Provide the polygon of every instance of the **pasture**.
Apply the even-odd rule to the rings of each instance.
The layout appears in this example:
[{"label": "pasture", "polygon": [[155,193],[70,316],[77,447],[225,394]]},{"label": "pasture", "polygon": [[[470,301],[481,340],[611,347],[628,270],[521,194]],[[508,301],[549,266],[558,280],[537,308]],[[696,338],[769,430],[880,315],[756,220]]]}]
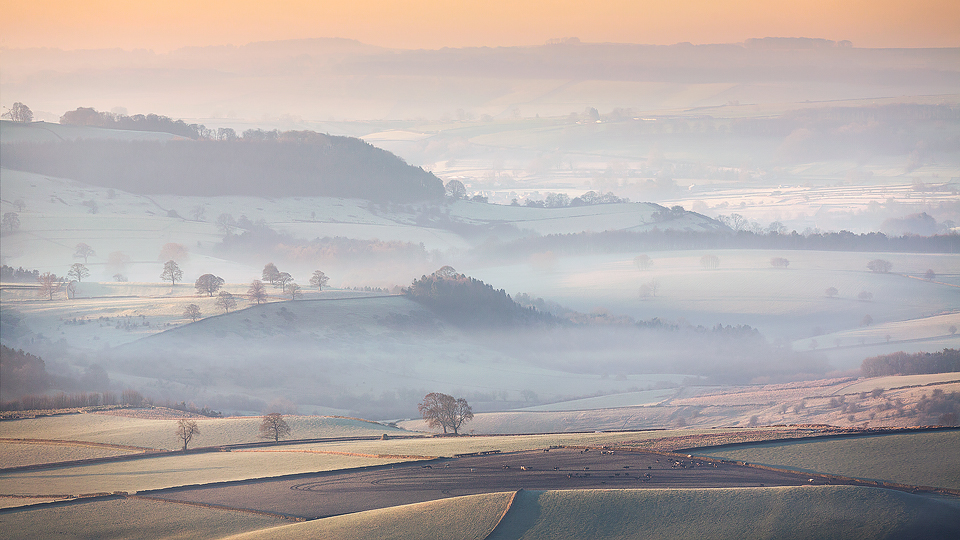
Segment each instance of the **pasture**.
[{"label": "pasture", "polygon": [[123,499],[82,502],[53,506],[42,505],[17,511],[0,513],[0,538],[12,540],[26,538],[61,538],[72,539],[95,538],[119,540],[147,538],[169,540],[218,539],[241,532],[274,527],[288,522],[280,518],[235,511],[167,503],[142,499]]},{"label": "pasture", "polygon": [[960,489],[960,430],[896,434],[816,440],[769,442],[714,449],[690,450],[696,455],[768,465],[795,470],[808,471],[905,484]]}]

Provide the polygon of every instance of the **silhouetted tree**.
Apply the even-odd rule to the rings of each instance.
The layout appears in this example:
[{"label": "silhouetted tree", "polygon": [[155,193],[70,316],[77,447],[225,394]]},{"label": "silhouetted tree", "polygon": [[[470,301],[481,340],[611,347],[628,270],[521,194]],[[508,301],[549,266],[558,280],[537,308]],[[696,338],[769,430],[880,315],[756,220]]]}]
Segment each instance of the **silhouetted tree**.
[{"label": "silhouetted tree", "polygon": [[89,270],[81,263],[74,263],[70,268],[67,273],[67,277],[75,279],[78,282],[82,282],[82,279],[88,277],[90,274]]},{"label": "silhouetted tree", "polygon": [[889,273],[892,268],[892,264],[888,261],[880,259],[875,259],[868,262],[867,266],[872,272],[877,273]]},{"label": "silhouetted tree", "polygon": [[924,279],[931,281],[935,279],[937,275],[936,274],[932,269],[928,269],[925,273],[924,275]]},{"label": "silhouetted tree", "polygon": [[291,430],[289,426],[285,421],[280,413],[275,412],[266,414],[262,417],[262,421],[259,427],[260,438],[273,439],[276,443],[281,438],[290,436]]},{"label": "silhouetted tree", "polygon": [[195,281],[195,287],[198,293],[207,293],[210,298],[221,288],[224,283],[223,279],[212,274],[203,274]]},{"label": "silhouetted tree", "polygon": [[229,235],[233,230],[236,225],[235,221],[231,214],[224,213],[218,216],[217,221],[217,225],[220,232],[225,235]]},{"label": "silhouetted tree", "polygon": [[287,284],[287,292],[290,296],[292,300],[296,300],[302,298],[303,294],[301,288],[298,284],[294,283]]},{"label": "silhouetted tree", "polygon": [[639,270],[644,271],[648,270],[653,264],[653,260],[646,254],[642,254],[635,257],[633,261],[635,265]]},{"label": "silhouetted tree", "polygon": [[38,281],[40,285],[38,292],[38,297],[46,297],[50,300],[53,300],[53,296],[63,287],[63,281],[54,274],[47,272],[39,276]]},{"label": "silhouetted tree", "polygon": [[184,309],[183,316],[186,318],[190,318],[195,323],[202,315],[199,306],[196,304],[190,304]]},{"label": "silhouetted tree", "polygon": [[236,308],[236,301],[233,295],[226,291],[220,291],[218,298],[215,302],[216,306],[222,309],[228,313],[232,309]]},{"label": "silhouetted tree", "polygon": [[85,265],[88,261],[88,257],[96,255],[95,251],[88,245],[84,243],[78,243],[75,248],[74,258],[83,258]]},{"label": "silhouetted tree", "polygon": [[329,280],[329,279],[321,270],[316,270],[311,277],[309,282],[311,286],[318,288],[318,291],[321,291],[323,286],[326,286]]},{"label": "silhouetted tree", "polygon": [[466,190],[464,184],[458,180],[449,180],[445,187],[445,190],[448,196],[455,201],[464,198],[466,195]]},{"label": "silhouetted tree", "polygon": [[280,273],[275,264],[271,262],[266,264],[262,272],[262,277],[263,281],[268,281],[271,285],[275,285],[276,280]]},{"label": "silhouetted tree", "polygon": [[463,423],[473,418],[472,410],[466,400],[441,393],[428,393],[418,407],[419,412],[430,427],[442,427],[445,434],[450,430],[456,435],[459,429]]},{"label": "silhouetted tree", "polygon": [[200,431],[195,420],[181,418],[178,421],[176,431],[178,437],[183,443],[183,451],[187,451],[187,446],[194,436],[199,435]]},{"label": "silhouetted tree", "polygon": [[2,221],[2,229],[8,232],[15,232],[19,229],[21,225],[18,213],[14,212],[8,212],[3,214]]},{"label": "silhouetted tree", "polygon": [[164,269],[160,276],[163,281],[171,281],[171,284],[175,286],[176,282],[182,280],[183,273],[176,262],[171,259],[164,264]]},{"label": "silhouetted tree", "polygon": [[294,280],[289,273],[285,272],[279,272],[275,280],[274,287],[279,286],[282,292],[286,292],[286,285]]},{"label": "silhouetted tree", "polygon": [[260,280],[253,280],[247,292],[250,301],[255,301],[258,305],[261,303],[266,301],[267,297],[266,289]]},{"label": "silhouetted tree", "polygon": [[30,108],[21,102],[15,102],[11,108],[7,112],[2,115],[3,118],[13,120],[11,121],[22,123],[29,123],[33,121],[33,114]]}]

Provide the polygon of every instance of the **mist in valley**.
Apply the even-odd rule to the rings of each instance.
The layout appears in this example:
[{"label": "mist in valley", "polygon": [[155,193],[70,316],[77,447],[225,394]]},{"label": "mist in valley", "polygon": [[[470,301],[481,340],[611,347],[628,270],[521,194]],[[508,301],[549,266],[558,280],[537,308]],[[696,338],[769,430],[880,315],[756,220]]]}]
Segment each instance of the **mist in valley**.
[{"label": "mist in valley", "polygon": [[[2,94],[29,106],[33,121],[2,121],[3,303],[3,345],[42,358],[36,385],[4,386],[4,402],[40,392],[138,392],[156,403],[187,403],[233,415],[273,410],[394,420],[417,417],[417,402],[429,391],[464,396],[478,413],[517,410],[594,396],[744,386],[858,376],[867,356],[957,348],[960,271],[960,127],[958,49],[873,49],[825,39],[764,38],[729,44],[660,46],[555,40],[541,46],[423,50],[390,49],[344,39],[290,40],[170,51],[3,49]],[[65,277],[81,261],[86,275],[77,273],[46,299],[38,297],[38,276]],[[220,277],[234,304],[193,287],[205,273]],[[266,283],[266,301],[253,301],[248,288],[255,279]],[[160,281],[168,260],[183,272],[177,283]],[[268,262],[289,275],[281,285],[268,282]],[[330,278],[323,286],[309,284],[316,270]]]}]

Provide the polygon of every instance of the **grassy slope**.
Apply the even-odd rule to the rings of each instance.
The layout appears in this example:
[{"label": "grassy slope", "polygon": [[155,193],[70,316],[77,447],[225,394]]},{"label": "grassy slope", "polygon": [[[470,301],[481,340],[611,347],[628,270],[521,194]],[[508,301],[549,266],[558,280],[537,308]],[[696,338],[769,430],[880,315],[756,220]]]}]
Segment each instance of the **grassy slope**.
[{"label": "grassy slope", "polygon": [[460,540],[482,540],[493,530],[514,493],[507,492],[466,496],[351,514],[263,530],[230,537],[230,540],[243,540],[272,539],[281,540],[308,539],[315,540],[358,540],[422,538]]},{"label": "grassy slope", "polygon": [[959,506],[899,492],[867,488],[826,486],[814,487],[660,490],[604,490],[521,492],[501,525],[491,536],[491,540],[591,538],[603,539],[646,538],[695,538],[699,539],[756,538],[876,538],[901,537],[906,534],[938,538],[947,538],[960,532]]},{"label": "grassy slope", "polygon": [[100,501],[53,507],[38,507],[0,515],[0,539],[42,538],[82,539],[87,538],[110,539],[212,539],[251,530],[274,526],[286,522],[276,518],[247,513],[165,503],[147,500],[125,499],[121,500]]},{"label": "grassy slope", "polygon": [[131,450],[104,447],[86,446],[80,443],[74,444],[55,444],[18,442],[10,442],[2,441],[0,445],[0,455],[2,459],[0,463],[3,467],[14,467],[53,462],[97,458],[124,455],[136,452]]},{"label": "grassy slope", "polygon": [[907,484],[960,489],[960,430],[953,431],[900,434],[824,440],[769,443],[696,452],[701,455],[795,469]]}]

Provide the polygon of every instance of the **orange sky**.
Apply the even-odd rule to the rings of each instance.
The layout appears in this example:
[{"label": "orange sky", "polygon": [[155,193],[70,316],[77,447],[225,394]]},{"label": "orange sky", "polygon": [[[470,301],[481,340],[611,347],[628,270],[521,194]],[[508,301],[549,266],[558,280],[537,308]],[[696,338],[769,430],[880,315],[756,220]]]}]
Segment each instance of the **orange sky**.
[{"label": "orange sky", "polygon": [[405,48],[536,45],[552,38],[575,36],[586,42],[619,42],[669,44],[686,41],[694,43],[725,43],[766,36],[816,37],[837,40],[849,39],[861,47],[960,47],[960,0],[596,0],[590,3],[580,0],[199,0],[4,0],[0,18],[0,45],[11,48],[26,47],[154,49],[157,53],[189,45],[243,44],[255,41],[320,37],[345,37],[376,45]]}]

